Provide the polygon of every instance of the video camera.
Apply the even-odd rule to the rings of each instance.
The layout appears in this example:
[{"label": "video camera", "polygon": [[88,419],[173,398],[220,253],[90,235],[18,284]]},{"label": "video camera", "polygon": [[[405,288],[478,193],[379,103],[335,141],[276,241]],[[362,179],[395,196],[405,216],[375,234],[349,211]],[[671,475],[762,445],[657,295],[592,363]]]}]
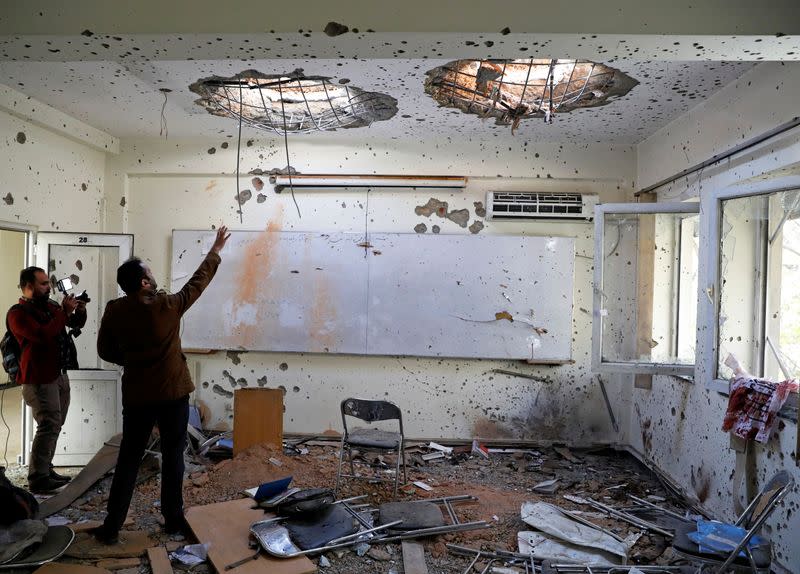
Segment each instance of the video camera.
[{"label": "video camera", "polygon": [[[66,277],[62,279],[57,281],[57,289],[66,296],[67,292],[73,288],[73,284],[70,277]],[[85,303],[92,301],[88,295],[85,289],[83,292],[76,296],[76,299]]]}]

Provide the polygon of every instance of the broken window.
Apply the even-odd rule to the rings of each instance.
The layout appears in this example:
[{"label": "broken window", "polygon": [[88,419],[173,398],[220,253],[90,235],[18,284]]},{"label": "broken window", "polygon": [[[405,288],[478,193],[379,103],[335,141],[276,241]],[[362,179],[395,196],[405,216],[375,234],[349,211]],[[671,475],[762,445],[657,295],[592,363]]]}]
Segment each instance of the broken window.
[{"label": "broken window", "polygon": [[517,59],[513,60],[457,60],[428,71],[424,90],[441,105],[460,109],[466,113],[495,118],[498,125],[512,125],[512,132],[523,118],[540,117],[551,123],[554,114],[580,108],[599,106],[628,93],[638,82],[621,71],[606,65],[585,60],[557,59]]},{"label": "broken window", "polygon": [[254,70],[249,70],[228,78],[216,76],[200,80],[190,86],[190,90],[201,96],[196,102],[213,115],[232,118],[260,129],[266,129],[279,133],[303,133],[369,126],[372,122],[390,119],[397,113],[397,100],[391,96],[376,92],[369,92],[357,87],[348,85],[347,79],[334,84],[330,78],[321,76],[306,77],[299,71],[288,74],[266,75]]},{"label": "broken window", "polygon": [[601,372],[664,373],[693,377],[695,358],[699,229],[699,203],[662,204],[641,203],[637,204],[605,204],[597,207],[595,219],[595,279],[593,337],[593,370]]},{"label": "broken window", "polygon": [[723,360],[732,353],[751,374],[777,380],[800,377],[800,189],[721,200],[720,204],[721,218],[717,360],[717,378],[729,378],[732,373]]}]

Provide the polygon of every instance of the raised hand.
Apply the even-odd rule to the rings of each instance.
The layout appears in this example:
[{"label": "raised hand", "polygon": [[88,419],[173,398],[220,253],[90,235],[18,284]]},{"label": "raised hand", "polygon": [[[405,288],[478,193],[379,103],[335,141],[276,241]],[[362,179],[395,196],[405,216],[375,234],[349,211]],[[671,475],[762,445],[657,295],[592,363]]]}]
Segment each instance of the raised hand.
[{"label": "raised hand", "polygon": [[214,243],[211,248],[211,251],[218,255],[221,251],[230,237],[230,233],[228,233],[228,229],[225,225],[221,225],[218,229],[216,235]]}]

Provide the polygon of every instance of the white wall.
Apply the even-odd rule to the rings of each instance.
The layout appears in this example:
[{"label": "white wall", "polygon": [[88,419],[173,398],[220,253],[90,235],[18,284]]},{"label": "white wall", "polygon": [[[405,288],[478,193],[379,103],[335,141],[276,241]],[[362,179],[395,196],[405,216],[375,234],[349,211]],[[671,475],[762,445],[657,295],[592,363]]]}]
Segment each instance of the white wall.
[{"label": "white wall", "polygon": [[[100,232],[103,219],[105,153],[0,110],[0,144],[4,147],[0,158],[0,179],[3,185],[0,195],[0,220],[39,226],[39,231]],[[13,204],[5,200],[10,194]]]},{"label": "white wall", "polygon": [[[734,517],[732,483],[735,455],[729,448],[729,438],[720,429],[728,398],[704,387],[714,374],[708,361],[698,363],[696,383],[692,384],[668,377],[655,377],[652,391],[631,389],[633,405],[627,441],[694,495],[718,517]],[[797,116],[796,96],[800,91],[800,65],[793,63],[767,63],[758,66],[696,108],[676,120],[638,146],[638,184],[644,187],[771,129]],[[794,172],[800,148],[800,130],[796,129],[739,156],[659,190],[659,199],[704,197],[715,189],[722,189],[746,180],[740,187],[747,189],[771,180],[778,185]],[[796,542],[800,528],[799,497],[796,490],[784,501],[769,524],[779,563],[790,571],[797,572],[800,567],[800,547]],[[780,432],[765,446],[756,446],[756,462],[758,487],[779,469],[787,469],[800,482],[795,445],[797,424],[783,420],[778,426]],[[702,342],[709,325],[697,325],[700,334],[698,356],[709,354]],[[736,281],[736,269],[729,269],[729,280]],[[713,270],[701,268],[701,276],[709,277]],[[703,304],[705,284],[700,284],[700,302]],[[700,246],[711,250],[715,246]]]},{"label": "white wall", "polygon": [[[429,142],[411,145],[394,142],[362,148],[334,145],[321,137],[291,137],[292,166],[304,173],[384,173],[465,175],[473,177],[464,193],[434,192],[370,192],[368,207],[364,191],[296,192],[302,218],[298,217],[288,191],[277,196],[268,184],[262,192],[268,197],[259,205],[248,175],[242,178],[241,189],[251,189],[254,197],[244,205],[244,223],[237,221],[235,197],[235,142],[226,151],[218,141],[123,141],[121,154],[109,162],[109,230],[135,233],[135,251],[149,262],[164,286],[169,278],[171,229],[201,228],[224,222],[234,229],[266,229],[313,231],[363,231],[368,221],[370,231],[413,233],[416,224],[439,225],[443,234],[470,233],[449,220],[416,216],[413,209],[433,197],[448,201],[450,209],[470,209],[470,223],[476,220],[474,202],[484,202],[487,189],[519,189],[599,192],[604,201],[628,199],[635,167],[632,149],[601,146],[574,148],[530,142],[512,149],[485,143]],[[232,423],[231,399],[211,391],[215,383],[232,392],[231,380],[243,378],[253,387],[266,376],[266,386],[287,388],[284,427],[287,432],[316,432],[340,428],[339,401],[346,396],[388,397],[402,406],[409,435],[419,437],[497,437],[587,444],[617,440],[597,384],[589,374],[592,232],[591,224],[536,223],[530,224],[485,222],[484,234],[575,235],[577,242],[573,352],[575,364],[557,367],[533,367],[509,361],[455,360],[245,352],[232,359],[223,352],[190,358],[198,383],[197,397],[210,405],[214,425],[224,428]],[[285,166],[281,140],[267,139],[242,149],[241,172]],[[488,372],[495,367],[552,377],[550,385]],[[611,395],[616,396],[615,382],[609,381]]]}]

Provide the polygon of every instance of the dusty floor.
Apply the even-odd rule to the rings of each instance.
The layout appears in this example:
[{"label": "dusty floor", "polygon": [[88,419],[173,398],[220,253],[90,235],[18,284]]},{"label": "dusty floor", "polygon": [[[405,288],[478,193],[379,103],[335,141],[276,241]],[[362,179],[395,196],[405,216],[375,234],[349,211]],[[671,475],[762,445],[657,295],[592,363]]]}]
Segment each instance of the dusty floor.
[{"label": "dusty floor", "polygon": [[[470,562],[469,558],[450,554],[444,544],[449,543],[487,550],[517,550],[517,531],[531,529],[519,517],[522,502],[543,500],[570,510],[582,511],[585,517],[623,537],[639,529],[563,498],[564,494],[592,498],[617,507],[628,506],[628,494],[657,501],[660,506],[682,513],[686,510],[681,501],[673,498],[652,473],[629,455],[608,449],[592,451],[567,451],[563,449],[531,449],[527,452],[491,453],[489,458],[468,454],[454,455],[451,460],[424,462],[419,455],[429,452],[426,448],[412,449],[408,457],[408,483],[397,496],[401,500],[468,494],[478,497],[478,502],[457,505],[460,521],[485,520],[491,524],[490,528],[468,532],[446,534],[424,540],[425,556],[431,574],[461,574]],[[304,453],[264,446],[253,447],[234,458],[220,461],[191,457],[184,486],[186,507],[242,497],[241,491],[267,481],[292,475],[292,487],[334,487],[339,446],[334,442],[313,441],[300,446]],[[152,460],[140,470],[140,483],[134,495],[127,528],[149,532],[154,540],[171,548],[186,541],[165,535],[161,528],[157,461]],[[359,556],[352,550],[329,552],[326,557],[330,564],[319,570],[332,573],[403,573],[400,543],[377,545],[365,556]],[[102,519],[111,479],[110,475],[96,484],[72,505],[56,515],[74,523]],[[669,555],[668,544],[661,535],[644,533],[629,553],[632,563],[664,563]],[[390,485],[349,480],[340,493],[340,497],[367,494],[369,502],[375,505],[393,499]],[[534,484],[555,478],[561,482],[558,491],[553,495],[533,493]],[[9,478],[21,486],[25,485],[24,468],[9,468]],[[139,567],[120,572],[127,574],[152,572],[146,559],[142,558]],[[202,565],[193,568],[191,572],[213,572],[213,567]],[[412,485],[413,481],[423,481],[433,489],[426,491]],[[390,469],[393,461],[387,457]]]}]

